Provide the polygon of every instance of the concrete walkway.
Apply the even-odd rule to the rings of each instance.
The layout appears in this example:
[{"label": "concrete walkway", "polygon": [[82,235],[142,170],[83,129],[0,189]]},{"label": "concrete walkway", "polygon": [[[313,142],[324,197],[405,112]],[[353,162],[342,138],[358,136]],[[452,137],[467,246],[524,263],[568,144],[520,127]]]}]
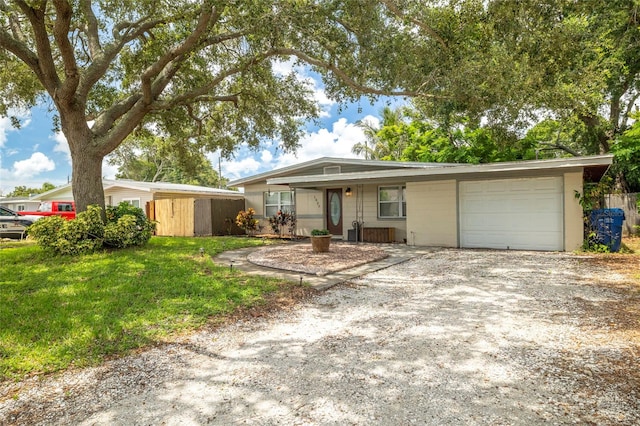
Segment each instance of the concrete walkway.
[{"label": "concrete walkway", "polygon": [[292,271],[277,269],[256,265],[248,261],[247,256],[253,251],[265,247],[255,247],[226,251],[214,257],[213,261],[218,264],[227,266],[248,273],[284,279],[291,281],[301,281],[318,290],[324,290],[338,284],[409,260],[422,255],[433,252],[434,248],[415,247],[404,244],[377,244],[377,246],[389,254],[387,258],[321,276]]}]

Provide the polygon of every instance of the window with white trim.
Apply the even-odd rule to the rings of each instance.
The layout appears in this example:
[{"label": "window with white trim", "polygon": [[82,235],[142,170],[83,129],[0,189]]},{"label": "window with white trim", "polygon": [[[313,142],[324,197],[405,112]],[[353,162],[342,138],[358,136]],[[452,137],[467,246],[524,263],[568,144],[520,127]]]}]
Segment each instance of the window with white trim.
[{"label": "window with white trim", "polygon": [[126,198],[122,200],[122,201],[130,204],[135,207],[140,207],[140,199],[138,198],[132,198],[126,199]]},{"label": "window with white trim", "polygon": [[406,218],[406,186],[382,186],[378,188],[378,218]]},{"label": "window with white trim", "polygon": [[265,192],[264,195],[265,204],[264,209],[264,217],[271,217],[277,214],[278,211],[288,212],[292,212],[294,203],[293,200],[293,191],[279,191],[275,192]]},{"label": "window with white trim", "polygon": [[25,211],[25,205],[23,204],[18,204],[16,207],[16,211]]}]

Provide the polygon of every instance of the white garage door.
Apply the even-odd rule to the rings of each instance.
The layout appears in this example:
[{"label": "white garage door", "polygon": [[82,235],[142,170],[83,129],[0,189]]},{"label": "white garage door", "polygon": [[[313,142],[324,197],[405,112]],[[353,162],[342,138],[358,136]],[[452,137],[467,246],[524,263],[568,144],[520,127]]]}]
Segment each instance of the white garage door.
[{"label": "white garage door", "polygon": [[535,250],[563,250],[563,209],[562,178],[557,177],[514,179],[460,182],[459,186],[460,202],[460,246],[467,248],[485,248]]}]

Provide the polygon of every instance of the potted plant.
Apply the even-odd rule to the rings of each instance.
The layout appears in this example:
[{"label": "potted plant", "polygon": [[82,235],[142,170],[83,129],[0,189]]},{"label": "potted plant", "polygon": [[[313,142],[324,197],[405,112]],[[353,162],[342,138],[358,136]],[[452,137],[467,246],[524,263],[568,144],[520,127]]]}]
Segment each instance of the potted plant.
[{"label": "potted plant", "polygon": [[327,252],[329,251],[330,244],[332,236],[327,229],[313,229],[311,232],[311,238],[312,248],[314,253]]}]

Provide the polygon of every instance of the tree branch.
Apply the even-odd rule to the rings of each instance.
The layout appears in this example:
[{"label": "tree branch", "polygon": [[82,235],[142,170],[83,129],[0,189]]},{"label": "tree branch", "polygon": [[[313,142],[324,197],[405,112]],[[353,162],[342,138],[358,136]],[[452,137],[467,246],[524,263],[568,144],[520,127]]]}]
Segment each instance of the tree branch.
[{"label": "tree branch", "polygon": [[53,99],[56,99],[55,95],[61,83],[59,78],[56,72],[56,68],[45,24],[45,19],[46,1],[42,0],[33,3],[39,8],[33,8],[23,0],[14,0],[15,3],[30,21],[33,32],[38,61],[38,66],[40,71],[36,73],[43,85]]},{"label": "tree branch", "polygon": [[209,9],[203,8],[201,12],[195,29],[184,41],[184,42],[175,48],[171,49],[162,57],[142,73],[141,79],[144,101],[149,104],[154,100],[154,94],[152,88],[152,79],[160,73],[166,66],[177,58],[189,52],[193,47],[197,45],[203,35],[208,27],[212,19],[217,19],[218,16],[214,7],[213,9]]},{"label": "tree branch", "polygon": [[389,96],[425,97],[436,99],[444,99],[447,97],[423,93],[423,92],[408,90],[402,90],[398,91],[372,88],[361,84],[357,82],[350,77],[342,70],[334,65],[315,58],[299,50],[291,48],[277,48],[272,50],[269,56],[294,56],[307,63],[327,70],[332,73],[345,84],[349,87],[359,92],[366,94]]},{"label": "tree branch", "polygon": [[84,32],[87,36],[88,40],[89,52],[92,58],[96,56],[101,52],[102,48],[100,41],[99,34],[98,20],[93,12],[91,5],[91,0],[82,0],[80,4],[85,16],[87,21],[87,25]]},{"label": "tree branch", "polygon": [[636,102],[640,96],[640,91],[637,91],[629,100],[626,108],[625,113],[622,118],[622,121],[620,125],[620,129],[623,131],[627,129],[628,122],[629,116]]},{"label": "tree branch", "polygon": [[393,14],[402,19],[407,19],[414,24],[424,31],[430,36],[436,40],[443,48],[443,49],[448,50],[447,44],[443,38],[432,28],[426,24],[414,18],[409,17],[391,0],[380,0],[380,2],[386,6]]},{"label": "tree branch", "polygon": [[124,35],[120,34],[121,29],[112,31],[116,37],[115,42],[107,45],[105,48],[94,53],[91,64],[86,70],[81,81],[77,92],[82,96],[86,96],[96,82],[100,80],[115,58],[126,44],[140,36],[156,26],[164,22],[164,20],[155,20],[144,23],[142,19],[134,25],[140,25],[134,29],[132,28],[126,31]]},{"label": "tree branch", "polygon": [[40,81],[44,81],[45,76],[43,74],[40,68],[37,55],[35,53],[28,49],[27,45],[14,38],[9,34],[6,31],[0,30],[0,47],[5,49],[13,54],[22,61],[33,71]]},{"label": "tree branch", "polygon": [[555,149],[557,149],[562,150],[574,156],[580,156],[581,154],[571,148],[561,144],[557,143],[539,142],[540,145],[546,146],[549,148],[542,148],[546,150]]},{"label": "tree branch", "polygon": [[60,52],[63,61],[65,74],[65,80],[62,85],[57,94],[61,99],[69,100],[73,95],[79,83],[79,75],[73,47],[68,37],[72,15],[72,8],[66,0],[53,0],[56,11],[56,18],[53,29],[53,35]]}]

